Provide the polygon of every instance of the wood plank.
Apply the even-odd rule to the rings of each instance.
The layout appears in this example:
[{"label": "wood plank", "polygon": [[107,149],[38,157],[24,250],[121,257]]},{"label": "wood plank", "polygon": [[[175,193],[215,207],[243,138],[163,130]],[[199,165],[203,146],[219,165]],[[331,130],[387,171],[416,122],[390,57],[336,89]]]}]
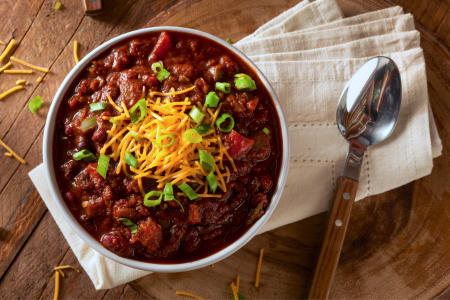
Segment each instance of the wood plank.
[{"label": "wood plank", "polygon": [[47,213],[38,227],[33,233],[28,242],[19,255],[20,257],[11,267],[7,274],[3,277],[0,286],[0,295],[6,299],[38,299],[43,290],[51,278],[53,274],[52,270],[63,258],[68,248],[67,244],[58,242],[64,239],[63,235],[56,229],[56,224],[51,215]]},{"label": "wood plank", "polygon": [[0,14],[3,16],[7,16],[7,18],[2,18],[0,29],[0,39],[6,42],[10,40],[11,38],[15,38],[17,41],[21,41],[23,37],[35,19],[35,18],[45,0],[31,0],[29,1],[2,1],[0,5]]},{"label": "wood plank", "polygon": [[[91,282],[87,283],[89,280],[86,274],[79,264],[71,249],[66,245],[66,251],[64,257],[57,262],[56,259],[50,258],[56,263],[51,267],[51,271],[57,265],[63,266],[64,265],[70,265],[79,269],[81,273],[78,273],[74,270],[63,270],[65,277],[60,277],[60,282],[59,299],[101,299],[107,291],[105,290],[95,290]],[[49,279],[45,278],[46,284],[39,299],[52,299],[54,294],[54,273],[50,271],[49,275],[53,275]],[[48,212],[45,217],[49,216],[51,219],[51,216]],[[28,282],[33,278],[27,278]],[[42,238],[38,241],[42,243]],[[28,242],[27,244],[24,250],[28,247]]]},{"label": "wood plank", "polygon": [[[71,37],[78,27],[84,15],[79,8],[79,4],[74,1],[67,2],[65,10],[55,11],[52,5],[53,1],[49,0],[41,6],[42,7],[32,25],[19,45],[14,52],[15,56],[31,63],[45,67],[50,67],[67,44]],[[0,74],[2,78],[0,82],[0,90],[5,90],[15,85],[17,79],[23,78],[30,82],[26,89],[12,95],[6,98],[1,101],[0,118],[0,135],[5,142],[20,155],[24,155],[28,150],[30,145],[36,138],[38,132],[31,130],[37,122],[43,124],[45,117],[44,110],[33,116],[26,105],[31,96],[37,95],[36,88],[40,88],[44,83],[47,88],[49,84],[53,85],[49,88],[56,88],[58,84],[53,74],[46,74],[43,84],[38,84],[35,79],[43,74],[36,73],[32,75],[16,75]],[[4,187],[10,177],[18,168],[19,164],[16,159],[3,159],[0,168],[0,192]],[[27,114],[27,118],[25,122],[18,119],[19,113],[26,110]],[[21,132],[14,132],[10,130],[13,124],[19,125]],[[65,23],[65,27],[60,25]],[[16,136],[21,136],[20,140]],[[3,154],[3,148],[0,153]],[[0,212],[3,213],[2,207]],[[28,143],[24,142],[27,139]]]}]

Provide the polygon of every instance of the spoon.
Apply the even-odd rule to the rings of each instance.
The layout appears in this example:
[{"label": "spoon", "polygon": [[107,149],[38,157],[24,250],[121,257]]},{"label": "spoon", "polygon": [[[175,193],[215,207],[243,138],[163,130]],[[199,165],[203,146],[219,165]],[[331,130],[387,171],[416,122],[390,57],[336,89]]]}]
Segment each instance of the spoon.
[{"label": "spoon", "polygon": [[393,131],[397,121],[402,97],[400,73],[396,65],[390,58],[379,56],[371,59],[362,66],[352,77],[346,85],[340,97],[336,115],[338,129],[350,145],[344,168],[343,176],[338,179],[336,194],[329,215],[328,224],[312,282],[312,286],[309,293],[309,299],[328,299],[333,279],[339,259],[356,194],[364,153],[368,146],[374,145],[386,139]]}]

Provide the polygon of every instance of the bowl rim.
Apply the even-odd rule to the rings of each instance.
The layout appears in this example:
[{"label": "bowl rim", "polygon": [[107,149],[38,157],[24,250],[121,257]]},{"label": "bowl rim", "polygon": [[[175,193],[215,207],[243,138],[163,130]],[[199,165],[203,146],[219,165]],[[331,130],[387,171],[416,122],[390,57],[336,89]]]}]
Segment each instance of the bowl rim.
[{"label": "bowl rim", "polygon": [[[289,161],[289,139],[287,125],[281,105],[275,92],[266,77],[252,61],[242,52],[225,41],[211,34],[199,30],[173,26],[157,26],[131,31],[113,38],[103,43],[87,54],[66,76],[60,85],[52,101],[46,120],[44,131],[42,152],[45,171],[51,195],[54,199],[60,212],[79,237],[100,254],[118,263],[133,268],[147,271],[169,273],[187,271],[210,265],[224,259],[234,253],[248,243],[259,231],[272,215],[280,199],[287,177]],[[263,216],[256,222],[240,237],[235,241],[222,249],[206,257],[194,261],[170,264],[166,263],[152,263],[119,256],[106,248],[89,234],[74,217],[66,205],[63,199],[57,183],[53,165],[53,143],[56,115],[66,92],[76,78],[92,60],[101,55],[112,46],[126,39],[145,34],[163,31],[168,31],[184,33],[195,35],[212,40],[226,48],[239,57],[254,70],[272,98],[280,122],[282,138],[282,158],[279,178],[269,206]]]}]

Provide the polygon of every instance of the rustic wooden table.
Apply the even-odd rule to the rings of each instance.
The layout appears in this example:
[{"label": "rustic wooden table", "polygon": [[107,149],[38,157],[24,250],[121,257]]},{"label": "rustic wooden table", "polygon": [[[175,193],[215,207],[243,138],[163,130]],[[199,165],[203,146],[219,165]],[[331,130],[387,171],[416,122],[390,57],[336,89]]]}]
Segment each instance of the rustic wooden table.
[{"label": "rustic wooden table", "polygon": [[[104,41],[124,32],[147,26],[162,25],[186,26],[206,31],[221,37],[236,40],[246,35],[271,18],[295,4],[299,0],[228,0],[171,0],[163,1],[133,0],[105,0],[105,14],[94,18],[83,16],[81,1],[61,0],[64,8],[55,12],[53,0],[22,0],[18,1],[0,1],[0,40],[9,40],[12,36],[21,44],[16,51],[16,56],[52,69],[40,85],[34,82],[24,90],[0,102],[0,137],[28,161],[28,165],[21,165],[15,160],[4,157],[1,149],[0,169],[0,299],[50,299],[53,294],[53,267],[62,264],[78,265],[77,261],[26,174],[41,161],[42,131],[48,106],[59,84],[74,64],[72,56],[73,40],[79,40],[81,56]],[[435,166],[431,175],[390,192],[366,199],[355,205],[335,282],[331,294],[332,298],[431,298],[450,299],[450,81],[450,3],[446,0],[339,0],[342,10],[348,16],[399,4],[416,17],[417,27],[422,35],[422,46],[425,52],[430,100],[444,147],[442,156],[434,160]],[[305,295],[311,275],[325,222],[325,215],[321,214],[256,237],[244,248],[229,258],[211,267],[187,273],[153,275],[110,290],[96,291],[85,273],[70,272],[62,282],[60,299],[175,299],[175,289],[189,290],[210,299],[228,299],[230,295],[229,282],[239,273],[241,277],[242,292],[249,299],[298,299]],[[259,247],[265,247],[265,257],[262,270],[262,284],[258,290],[252,286]],[[42,95],[46,106],[36,115],[30,114],[26,104],[34,95]],[[0,76],[0,91],[13,86],[18,76]]]}]

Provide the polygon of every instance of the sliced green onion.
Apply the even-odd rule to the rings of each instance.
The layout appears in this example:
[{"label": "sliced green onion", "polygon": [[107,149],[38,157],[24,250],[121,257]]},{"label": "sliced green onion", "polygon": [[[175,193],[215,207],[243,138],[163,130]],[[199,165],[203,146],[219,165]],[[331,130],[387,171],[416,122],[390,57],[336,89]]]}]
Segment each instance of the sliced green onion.
[{"label": "sliced green onion", "polygon": [[169,71],[165,69],[162,69],[162,70],[158,72],[157,77],[158,81],[162,82],[163,81],[167,79],[171,75]]},{"label": "sliced green onion", "polygon": [[206,177],[209,187],[212,193],[216,193],[215,192],[218,186],[218,181],[215,175],[214,176],[214,172],[210,172]]},{"label": "sliced green onion", "polygon": [[[144,196],[144,200],[143,202],[144,206],[149,207],[160,205],[163,196],[162,192],[154,190],[152,190]],[[150,198],[153,197],[158,197],[157,199],[151,200]]]},{"label": "sliced green onion", "polygon": [[90,105],[90,111],[92,112],[104,110],[107,106],[107,103],[103,101],[102,102],[98,102],[92,103]]},{"label": "sliced green onion", "polygon": [[205,171],[210,172],[214,170],[214,165],[215,165],[213,156],[209,153],[208,152],[203,150],[199,150],[199,154],[200,162],[201,165]]},{"label": "sliced green onion", "polygon": [[127,164],[132,167],[136,169],[138,168],[138,161],[130,152],[126,151],[126,153],[124,159],[126,163]]},{"label": "sliced green onion", "polygon": [[[169,147],[173,145],[175,142],[175,136],[171,134],[167,134],[165,135],[161,135],[156,139],[155,144],[159,147],[164,149]],[[165,144],[161,143],[166,139],[170,139],[171,140],[167,143]]]},{"label": "sliced green onion", "polygon": [[194,129],[200,134],[204,134],[208,132],[210,129],[211,131],[211,126],[210,126],[206,124],[202,124],[194,128],[192,129]]},{"label": "sliced green onion", "polygon": [[138,133],[134,131],[130,131],[130,135],[137,141],[139,141],[140,137]]},{"label": "sliced green onion", "polygon": [[214,91],[212,91],[207,94],[205,101],[206,106],[213,108],[217,107],[218,103],[219,103],[220,99]]},{"label": "sliced green onion", "polygon": [[266,127],[265,127],[261,130],[267,135],[271,134],[270,133],[270,130]]},{"label": "sliced green onion", "polygon": [[97,126],[97,118],[95,117],[88,117],[83,120],[80,125],[80,129],[84,132],[85,132]]},{"label": "sliced green onion", "polygon": [[227,43],[232,44],[233,44],[231,39],[229,38],[227,38],[226,41]]},{"label": "sliced green onion", "polygon": [[215,89],[222,92],[226,94],[229,94],[231,91],[231,84],[226,82],[216,82],[215,87]]},{"label": "sliced green onion", "polygon": [[202,136],[194,129],[193,128],[186,130],[183,134],[183,138],[188,141],[192,143],[200,143],[202,140]]},{"label": "sliced green onion", "polygon": [[180,201],[175,199],[174,200],[181,208],[182,212],[184,212],[184,208]]},{"label": "sliced green onion", "polygon": [[[147,113],[147,104],[145,99],[141,99],[134,105],[133,106],[129,111],[131,121],[133,124],[137,124],[138,123],[144,119]],[[138,117],[138,111],[137,113],[138,108],[140,112],[140,114]]]},{"label": "sliced green onion", "polygon": [[42,107],[43,103],[43,102],[42,98],[38,95],[31,99],[28,105],[29,106],[29,110],[34,114],[35,113]]},{"label": "sliced green onion", "polygon": [[61,2],[57,1],[55,4],[54,9],[56,10],[60,10],[61,6],[62,6]]},{"label": "sliced green onion", "polygon": [[168,182],[169,183],[166,183],[163,191],[164,199],[164,201],[171,201],[175,199],[174,196],[173,188],[172,183]]},{"label": "sliced green onion", "polygon": [[205,116],[205,115],[197,106],[193,106],[189,114],[190,117],[198,124],[200,124],[201,123]]},{"label": "sliced green onion", "polygon": [[86,149],[84,149],[74,154],[73,155],[73,159],[79,161],[79,160],[83,160],[89,162],[95,161],[97,159],[95,155],[90,151]]},{"label": "sliced green onion", "polygon": [[105,180],[106,178],[107,172],[110,159],[111,158],[107,156],[102,153],[99,158],[98,161],[97,171]]},{"label": "sliced green onion", "polygon": [[178,188],[187,196],[189,200],[194,200],[199,198],[198,194],[186,183],[184,183],[178,186]]},{"label": "sliced green onion", "polygon": [[163,68],[163,64],[160,60],[159,62],[156,62],[151,65],[152,70],[157,73],[159,73],[164,67]]},{"label": "sliced green onion", "polygon": [[[224,113],[215,121],[215,125],[217,126],[219,130],[226,133],[227,132],[229,132],[234,128],[235,122],[233,118],[230,114],[226,113]],[[226,123],[228,120],[228,125],[226,125]]]},{"label": "sliced green onion", "polygon": [[137,233],[138,229],[138,228],[137,224],[136,224],[129,219],[127,218],[118,218],[117,220],[121,222],[122,222],[122,224],[130,228],[132,234],[133,234]]},{"label": "sliced green onion", "polygon": [[242,73],[240,73],[234,75],[235,79],[234,81],[235,85],[238,90],[248,91],[252,91],[256,90],[256,86],[255,82],[251,77],[246,74]]}]

